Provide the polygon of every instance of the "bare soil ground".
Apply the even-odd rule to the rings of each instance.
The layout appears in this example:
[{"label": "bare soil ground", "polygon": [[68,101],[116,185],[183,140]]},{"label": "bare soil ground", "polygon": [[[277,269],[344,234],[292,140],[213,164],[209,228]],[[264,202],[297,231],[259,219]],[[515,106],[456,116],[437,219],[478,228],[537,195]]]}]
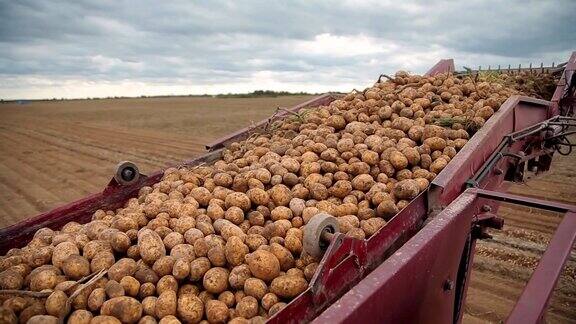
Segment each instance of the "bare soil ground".
[{"label": "bare soil ground", "polygon": [[[492,231],[493,239],[480,241],[477,246],[471,283],[468,292],[465,310],[464,323],[502,323],[511,311],[547,246],[556,228],[562,219],[560,214],[513,205],[503,205],[497,213],[505,219],[503,231]],[[524,184],[513,185],[508,192],[516,194],[530,196],[572,204],[576,204],[576,153],[569,156],[561,156],[556,153],[550,172],[529,180]],[[559,281],[547,311],[546,320],[550,323],[576,323],[576,252],[574,248]]]},{"label": "bare soil ground", "polygon": [[116,164],[123,160],[130,160],[136,163],[145,174],[204,153],[204,145],[224,135],[270,116],[278,106],[289,107],[308,100],[310,96],[286,96],[273,98],[209,98],[187,97],[56,101],[42,101],[21,105],[13,103],[0,104],[0,227],[4,227],[53,208],[102,190],[111,178]]}]

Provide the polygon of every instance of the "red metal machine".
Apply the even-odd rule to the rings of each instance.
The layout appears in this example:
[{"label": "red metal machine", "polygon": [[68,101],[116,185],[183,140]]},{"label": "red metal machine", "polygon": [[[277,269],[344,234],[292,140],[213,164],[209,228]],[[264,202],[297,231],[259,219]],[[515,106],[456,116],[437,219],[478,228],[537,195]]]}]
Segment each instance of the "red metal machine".
[{"label": "red metal machine", "polygon": [[[576,238],[576,207],[502,193],[508,181],[520,181],[526,172],[540,173],[549,169],[554,151],[564,152],[572,147],[565,136],[575,132],[569,130],[576,122],[571,116],[575,105],[576,89],[576,51],[566,64],[552,100],[548,101],[521,96],[511,96],[450,162],[429,187],[368,240],[358,240],[339,234],[330,235],[329,244],[308,289],[270,319],[271,323],[324,322],[456,323],[462,320],[462,308],[470,275],[476,240],[485,237],[487,227],[502,228],[503,222],[496,214],[500,201],[565,213],[564,218],[516,306],[508,319],[509,323],[529,323],[541,321],[549,298]],[[151,185],[162,178],[162,170],[147,176],[139,174],[136,166],[128,164],[122,166],[104,191],[0,230],[0,253],[4,254],[8,249],[24,245],[38,229],[44,227],[59,228],[69,221],[88,222],[96,209],[118,209],[143,186]],[[207,146],[208,154],[181,164],[191,166],[210,162],[220,157],[224,145],[247,137],[254,128],[265,127],[273,120],[269,119],[235,133]],[[338,98],[338,94],[327,94],[278,113],[272,118],[283,118],[291,111],[327,104]],[[429,70],[428,75],[454,71],[453,60],[442,60]]]}]

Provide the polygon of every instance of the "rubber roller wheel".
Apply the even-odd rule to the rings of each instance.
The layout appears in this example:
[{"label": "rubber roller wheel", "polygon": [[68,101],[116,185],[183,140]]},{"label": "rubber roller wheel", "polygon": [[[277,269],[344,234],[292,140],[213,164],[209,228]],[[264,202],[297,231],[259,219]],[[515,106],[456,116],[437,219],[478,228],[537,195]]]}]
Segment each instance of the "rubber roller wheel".
[{"label": "rubber roller wheel", "polygon": [[128,185],[134,183],[138,180],[140,175],[138,167],[133,163],[129,161],[124,161],[117,164],[115,175],[114,173],[114,178],[119,184],[124,185]]},{"label": "rubber roller wheel", "polygon": [[316,258],[320,259],[328,247],[330,242],[322,239],[322,234],[326,231],[333,234],[339,232],[339,226],[336,218],[326,213],[321,213],[312,217],[308,223],[304,226],[303,241],[303,250],[307,253]]}]

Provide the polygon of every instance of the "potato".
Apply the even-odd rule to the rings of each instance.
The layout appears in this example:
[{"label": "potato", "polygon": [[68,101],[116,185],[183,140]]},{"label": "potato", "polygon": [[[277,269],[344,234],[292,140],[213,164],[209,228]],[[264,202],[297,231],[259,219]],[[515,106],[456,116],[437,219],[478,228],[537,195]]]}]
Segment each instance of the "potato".
[{"label": "potato", "polygon": [[226,242],[225,249],[225,257],[227,261],[230,265],[235,266],[240,265],[244,260],[245,256],[249,253],[249,249],[247,245],[237,236],[233,236]]},{"label": "potato", "polygon": [[181,324],[180,320],[178,320],[178,318],[172,315],[168,315],[164,317],[157,323],[162,324]]},{"label": "potato", "polygon": [[93,317],[92,313],[86,310],[74,310],[76,311],[72,312],[68,318],[67,323],[70,324],[90,324]]},{"label": "potato", "polygon": [[125,295],[125,291],[122,285],[116,281],[114,280],[109,280],[106,284],[104,288],[107,296],[111,299],[116,297],[120,297]]},{"label": "potato", "polygon": [[251,296],[246,296],[237,304],[235,309],[236,311],[236,315],[244,318],[249,319],[257,315],[258,315],[258,309],[259,305],[257,299]]},{"label": "potato", "polygon": [[268,315],[271,316],[272,316],[284,308],[287,304],[283,302],[279,302],[272,306],[271,306],[268,312]]},{"label": "potato", "polygon": [[148,315],[155,317],[156,317],[156,310],[155,310],[158,297],[154,296],[147,296],[142,300],[143,314]]},{"label": "potato", "polygon": [[131,297],[123,296],[121,297],[116,297],[109,300],[105,301],[101,308],[101,314],[113,316],[120,320],[121,322],[126,323],[136,323],[142,316],[142,306],[139,301]]},{"label": "potato", "polygon": [[363,191],[367,191],[373,186],[375,182],[372,176],[368,174],[360,174],[353,179],[351,183],[353,188],[357,190]]},{"label": "potato", "polygon": [[204,274],[203,281],[203,286],[209,293],[218,294],[224,291],[228,288],[228,276],[229,274],[227,269],[219,267],[214,267],[209,270]]},{"label": "potato", "polygon": [[266,284],[263,280],[256,278],[249,278],[245,280],[244,287],[244,291],[247,295],[252,296],[260,300],[268,291],[268,288]]},{"label": "potato", "polygon": [[168,290],[161,293],[156,301],[155,311],[157,318],[162,318],[169,315],[176,315],[177,307],[177,296],[175,291]]},{"label": "potato", "polygon": [[24,298],[19,296],[15,296],[8,299],[3,302],[2,307],[10,310],[15,313],[18,313],[28,306],[28,301]]},{"label": "potato", "polygon": [[278,276],[280,271],[280,262],[273,253],[267,251],[261,250],[256,251],[246,255],[246,261],[252,274],[257,278],[261,279],[265,281],[270,281]]},{"label": "potato", "polygon": [[132,259],[128,258],[124,258],[119,260],[113,265],[109,268],[107,274],[110,279],[119,282],[123,277],[128,276],[133,276],[136,271],[138,267],[136,262]]},{"label": "potato", "polygon": [[163,241],[165,248],[169,249],[170,250],[176,245],[184,243],[184,236],[181,234],[177,232],[172,232],[170,233],[164,237]]},{"label": "potato", "polygon": [[62,269],[65,260],[71,255],[79,255],[79,249],[74,243],[66,241],[68,242],[62,242],[55,246],[52,256],[52,264]]},{"label": "potato", "polygon": [[211,300],[206,303],[205,310],[207,319],[211,323],[224,323],[227,321],[229,314],[227,306],[223,302],[216,300]]},{"label": "potato", "polygon": [[438,150],[441,151],[446,147],[446,140],[442,138],[438,137],[431,137],[424,140],[424,144],[430,147],[431,150],[434,151]]},{"label": "potato", "polygon": [[49,315],[36,315],[32,317],[25,323],[30,324],[58,324],[59,322],[57,317]]},{"label": "potato", "polygon": [[47,298],[45,303],[45,307],[47,314],[57,317],[61,317],[67,315],[65,306],[68,299],[68,296],[64,292],[60,291],[55,291]]},{"label": "potato", "polygon": [[198,281],[203,278],[206,272],[211,268],[211,264],[209,259],[205,257],[201,257],[194,260],[190,263],[190,280],[193,281]]},{"label": "potato", "polygon": [[176,258],[172,256],[162,256],[155,261],[152,267],[153,271],[160,276],[164,276],[170,274],[172,274],[174,263],[176,262]]},{"label": "potato", "polygon": [[71,255],[63,262],[62,269],[65,275],[72,279],[77,280],[82,278],[88,275],[91,271],[90,266],[90,262],[84,257],[79,255],[73,254],[75,255]]},{"label": "potato", "polygon": [[365,233],[367,237],[369,237],[374,234],[382,227],[386,224],[385,220],[381,218],[376,217],[371,219],[363,220],[360,222],[360,226]]},{"label": "potato", "polygon": [[32,317],[36,315],[45,315],[46,313],[45,307],[43,303],[37,302],[32,302],[30,306],[26,307],[19,315],[19,322],[21,323],[25,323]]},{"label": "potato", "polygon": [[88,298],[87,305],[89,310],[92,311],[99,311],[106,299],[106,293],[105,289],[101,288],[95,288],[90,294]]},{"label": "potato", "polygon": [[166,255],[166,249],[162,240],[160,236],[155,232],[149,229],[141,229],[138,235],[138,244],[142,259],[147,263],[150,264],[154,263],[157,259]]},{"label": "potato", "polygon": [[90,265],[90,269],[92,273],[95,273],[100,271],[104,269],[108,269],[113,265],[115,264],[115,259],[113,253],[112,253],[108,251],[101,251],[97,253],[96,253],[91,260]]},{"label": "potato", "polygon": [[440,173],[446,166],[449,163],[443,158],[439,158],[433,161],[430,167],[430,171],[436,174]]},{"label": "potato", "polygon": [[126,294],[127,295],[132,297],[136,297],[138,295],[140,288],[140,283],[138,280],[131,276],[124,276],[120,281],[120,285],[123,287]]},{"label": "potato", "polygon": [[115,317],[114,316],[104,315],[99,315],[94,317],[93,317],[90,322],[90,324],[122,324],[122,322]]},{"label": "potato", "polygon": [[271,243],[270,246],[270,251],[278,260],[280,264],[280,267],[282,271],[286,271],[294,266],[294,258],[291,252],[287,249],[281,245],[277,243]]},{"label": "potato", "polygon": [[145,282],[141,284],[140,287],[138,294],[139,299],[154,295],[156,292],[156,288],[154,284],[150,282]]},{"label": "potato", "polygon": [[172,274],[176,279],[181,280],[189,276],[190,272],[190,264],[189,260],[183,258],[177,259],[174,265]]},{"label": "potato", "polygon": [[295,276],[284,275],[276,278],[271,282],[270,291],[280,297],[287,298],[292,298],[296,296],[305,291],[308,286],[308,282],[304,278]]},{"label": "potato", "polygon": [[403,180],[398,182],[394,184],[393,192],[396,197],[400,199],[408,199],[410,200],[414,198],[418,195],[420,191],[420,187],[417,181],[410,179],[406,179],[408,180]]},{"label": "potato", "polygon": [[9,309],[4,307],[0,307],[0,323],[12,324],[16,324],[18,323],[18,319],[17,317],[12,310]]},{"label": "potato", "polygon": [[53,289],[57,285],[58,281],[58,275],[54,271],[50,270],[45,270],[33,275],[31,273],[30,289],[34,291],[41,291],[45,289]]},{"label": "potato", "polygon": [[272,201],[276,206],[288,206],[290,201],[292,198],[292,194],[289,188],[282,184],[277,184],[268,191],[268,195],[269,194]]},{"label": "potato", "polygon": [[171,275],[167,275],[165,276],[161,277],[156,286],[156,290],[158,294],[162,294],[165,291],[170,290],[176,292],[178,291],[178,281]]},{"label": "potato", "polygon": [[0,273],[0,288],[3,289],[9,289],[20,290],[24,283],[24,279],[22,275],[14,270],[8,269],[9,270],[5,270]]},{"label": "potato", "polygon": [[204,305],[202,301],[197,296],[189,294],[184,294],[178,298],[177,305],[177,311],[178,317],[184,321],[184,323],[196,323],[201,321],[203,317],[204,313]]}]

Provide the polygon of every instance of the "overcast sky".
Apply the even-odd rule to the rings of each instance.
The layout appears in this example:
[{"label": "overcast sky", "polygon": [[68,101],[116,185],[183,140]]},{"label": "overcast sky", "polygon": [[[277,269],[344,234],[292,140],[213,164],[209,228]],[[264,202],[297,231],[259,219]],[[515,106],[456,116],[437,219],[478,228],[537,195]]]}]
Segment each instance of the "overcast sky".
[{"label": "overcast sky", "polygon": [[19,0],[0,0],[0,98],[58,98],[247,92],[260,89],[318,92],[333,90],[345,91],[370,85],[381,72],[390,73],[400,69],[422,74],[440,58],[455,58],[457,70],[464,65],[475,66],[563,62],[576,47],[576,1],[478,1],[269,1],[142,1],[98,0],[91,1]]}]

